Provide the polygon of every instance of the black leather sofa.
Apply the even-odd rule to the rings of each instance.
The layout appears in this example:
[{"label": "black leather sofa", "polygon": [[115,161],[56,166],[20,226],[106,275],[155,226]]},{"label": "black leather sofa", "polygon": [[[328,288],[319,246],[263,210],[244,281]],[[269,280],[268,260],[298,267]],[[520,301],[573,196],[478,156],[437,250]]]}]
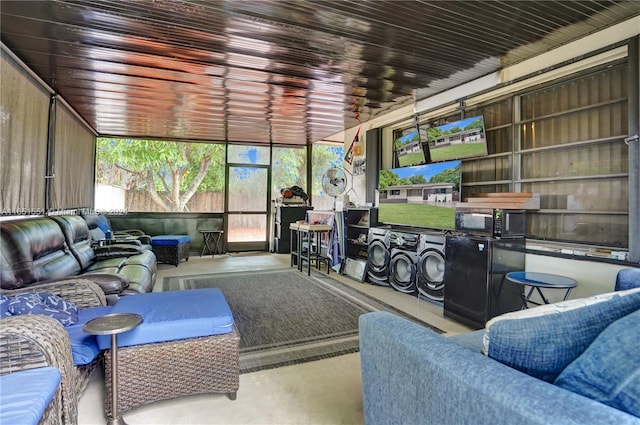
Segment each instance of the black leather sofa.
[{"label": "black leather sofa", "polygon": [[72,277],[81,277],[97,283],[105,293],[109,304],[113,304],[121,295],[150,292],[153,288],[157,269],[155,253],[128,244],[93,247],[87,223],[82,217],[73,215],[56,216],[20,219],[0,222],[0,241],[1,261],[0,288],[8,290],[33,286],[36,291],[38,283],[46,283]]}]

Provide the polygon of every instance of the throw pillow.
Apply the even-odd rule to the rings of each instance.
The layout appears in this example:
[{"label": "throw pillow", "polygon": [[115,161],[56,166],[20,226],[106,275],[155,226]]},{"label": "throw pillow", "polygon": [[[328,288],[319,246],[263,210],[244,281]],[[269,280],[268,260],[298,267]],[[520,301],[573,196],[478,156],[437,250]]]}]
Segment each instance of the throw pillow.
[{"label": "throw pillow", "polygon": [[37,293],[25,293],[19,294],[11,298],[8,304],[8,310],[12,315],[33,314],[39,314],[48,316],[56,319],[65,326],[71,325],[78,322],[78,308],[73,304],[53,294],[45,292]]},{"label": "throw pillow", "polygon": [[0,318],[3,317],[7,317],[11,316],[11,314],[8,309],[9,299],[8,297],[3,294],[0,294]]},{"label": "throw pillow", "polygon": [[105,234],[109,231],[111,231],[110,225],[108,219],[103,215],[99,214],[97,218],[96,224]]},{"label": "throw pillow", "polygon": [[487,323],[485,330],[485,354],[499,362],[537,378],[552,383],[562,371],[585,350],[608,325],[634,311],[640,309],[640,289],[632,289],[593,297],[565,302],[498,316]]},{"label": "throw pillow", "polygon": [[640,417],[640,356],[637,351],[640,346],[640,309],[609,325],[580,356],[565,369],[561,373],[554,384],[573,392],[577,393],[633,415]]}]

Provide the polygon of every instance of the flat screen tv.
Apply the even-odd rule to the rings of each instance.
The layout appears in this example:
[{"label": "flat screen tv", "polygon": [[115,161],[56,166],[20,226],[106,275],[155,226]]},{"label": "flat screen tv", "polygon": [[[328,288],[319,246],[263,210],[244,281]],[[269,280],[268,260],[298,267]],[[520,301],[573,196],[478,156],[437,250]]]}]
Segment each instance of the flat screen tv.
[{"label": "flat screen tv", "polygon": [[397,167],[404,167],[424,164],[429,162],[420,136],[420,132],[418,128],[413,130],[394,140],[393,150],[394,158],[394,165]]},{"label": "flat screen tv", "polygon": [[483,116],[472,117],[438,126],[427,129],[428,147],[431,162],[447,161],[456,159],[487,155],[487,147],[485,129]]},{"label": "flat screen tv", "polygon": [[406,167],[401,167],[380,171],[378,185],[379,195],[378,214],[380,223],[403,225],[438,229],[455,229],[455,207],[460,198],[461,172],[461,160]]}]

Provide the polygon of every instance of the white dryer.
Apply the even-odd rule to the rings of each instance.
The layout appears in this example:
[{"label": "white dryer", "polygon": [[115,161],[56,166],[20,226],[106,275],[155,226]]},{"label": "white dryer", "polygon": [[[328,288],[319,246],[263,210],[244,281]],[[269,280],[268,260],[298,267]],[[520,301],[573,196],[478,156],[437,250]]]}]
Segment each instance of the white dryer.
[{"label": "white dryer", "polygon": [[420,235],[420,239],[418,251],[417,284],[418,294],[432,300],[442,302],[444,298],[445,246],[445,234],[437,232],[426,232]]}]

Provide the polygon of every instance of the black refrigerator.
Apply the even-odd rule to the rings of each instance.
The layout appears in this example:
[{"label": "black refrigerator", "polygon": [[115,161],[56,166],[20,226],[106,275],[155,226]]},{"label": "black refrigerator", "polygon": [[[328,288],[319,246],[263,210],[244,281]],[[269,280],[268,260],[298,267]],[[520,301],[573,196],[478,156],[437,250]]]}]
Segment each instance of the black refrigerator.
[{"label": "black refrigerator", "polygon": [[448,317],[477,329],[482,328],[489,319],[503,313],[519,310],[522,304],[521,287],[504,279],[507,272],[525,270],[525,239],[498,239],[482,236],[456,235],[447,235],[445,249],[444,298],[444,316]]}]

